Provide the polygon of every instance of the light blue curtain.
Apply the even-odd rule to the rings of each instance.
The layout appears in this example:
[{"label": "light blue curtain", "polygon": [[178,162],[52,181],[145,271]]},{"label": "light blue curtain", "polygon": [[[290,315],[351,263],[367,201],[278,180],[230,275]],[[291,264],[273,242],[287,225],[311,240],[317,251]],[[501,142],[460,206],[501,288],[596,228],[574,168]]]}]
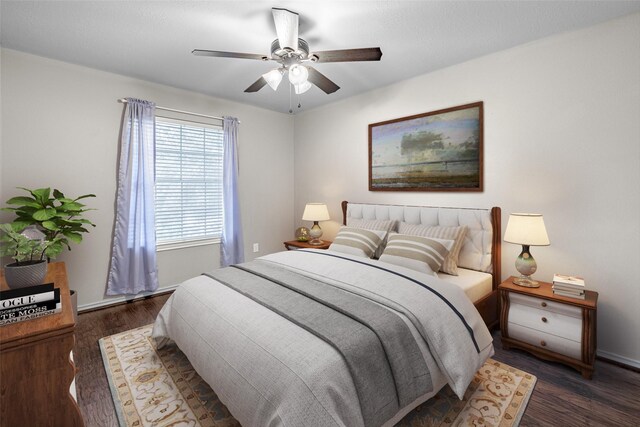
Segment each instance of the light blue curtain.
[{"label": "light blue curtain", "polygon": [[155,155],[155,104],[148,101],[127,98],[124,115],[120,145],[119,166],[116,201],[116,214],[111,256],[111,261],[107,285],[107,295],[137,294],[144,291],[155,291],[158,287],[156,253],[156,243],[154,209]]},{"label": "light blue curtain", "polygon": [[237,118],[229,117],[224,117],[223,122],[223,147],[224,151],[223,158],[223,223],[221,253],[221,264],[223,267],[244,262],[244,252],[237,180],[238,180],[238,161],[237,146],[238,122]]}]

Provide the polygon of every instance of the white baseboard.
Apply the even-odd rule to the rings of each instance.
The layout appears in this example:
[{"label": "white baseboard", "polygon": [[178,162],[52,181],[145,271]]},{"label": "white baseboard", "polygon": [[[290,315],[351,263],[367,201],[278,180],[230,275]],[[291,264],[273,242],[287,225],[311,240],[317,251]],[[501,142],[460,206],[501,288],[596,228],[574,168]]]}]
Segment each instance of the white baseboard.
[{"label": "white baseboard", "polygon": [[640,361],[625,357],[612,353],[600,350],[597,351],[597,356],[611,360],[640,370]]},{"label": "white baseboard", "polygon": [[180,285],[173,285],[159,288],[155,291],[151,292],[143,292],[134,296],[124,296],[116,297],[104,300],[98,302],[80,305],[78,307],[78,312],[95,309],[112,305],[123,302],[127,302],[146,297],[162,293],[176,289]]}]

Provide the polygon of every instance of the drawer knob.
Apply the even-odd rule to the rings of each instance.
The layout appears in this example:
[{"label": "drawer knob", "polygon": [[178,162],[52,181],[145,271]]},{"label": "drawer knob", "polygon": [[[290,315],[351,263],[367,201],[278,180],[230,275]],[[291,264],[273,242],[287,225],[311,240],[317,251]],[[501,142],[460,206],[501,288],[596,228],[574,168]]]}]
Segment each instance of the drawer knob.
[{"label": "drawer knob", "polygon": [[546,343],[543,339],[540,344],[543,348],[544,347],[546,346]]},{"label": "drawer knob", "polygon": [[546,302],[542,302],[541,305],[543,307],[547,307],[547,303]]},{"label": "drawer knob", "polygon": [[547,318],[546,317],[542,317],[541,319],[543,323],[547,323]]}]

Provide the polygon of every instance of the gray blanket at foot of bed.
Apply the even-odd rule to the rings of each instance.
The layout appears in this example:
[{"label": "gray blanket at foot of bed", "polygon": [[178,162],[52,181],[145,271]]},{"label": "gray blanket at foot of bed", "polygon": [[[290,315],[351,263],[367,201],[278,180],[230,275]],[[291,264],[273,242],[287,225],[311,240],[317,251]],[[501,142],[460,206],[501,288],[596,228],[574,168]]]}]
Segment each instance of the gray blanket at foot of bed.
[{"label": "gray blanket at foot of bed", "polygon": [[322,339],[333,347],[343,356],[351,374],[356,388],[364,422],[368,426],[380,425],[417,398],[432,390],[431,376],[415,339],[406,323],[392,310],[363,296],[355,294],[264,261],[253,261],[231,268],[218,270],[207,275],[275,312]]}]

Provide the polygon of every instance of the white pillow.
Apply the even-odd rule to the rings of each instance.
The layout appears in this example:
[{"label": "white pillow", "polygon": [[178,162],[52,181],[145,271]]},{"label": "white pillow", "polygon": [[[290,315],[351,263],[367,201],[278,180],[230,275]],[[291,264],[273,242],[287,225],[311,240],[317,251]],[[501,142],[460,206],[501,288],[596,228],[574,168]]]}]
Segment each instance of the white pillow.
[{"label": "white pillow", "polygon": [[[397,231],[397,220],[368,220],[357,218],[347,218],[347,226],[349,227],[373,230],[385,231],[388,233]],[[381,255],[383,251],[386,244],[386,235],[385,238],[374,254],[373,258],[378,259]]]},{"label": "white pillow", "polygon": [[408,235],[412,235],[440,239],[453,240],[454,243],[440,268],[440,270],[446,273],[457,276],[458,272],[457,265],[460,251],[464,242],[468,227],[466,226],[451,227],[433,226],[426,226],[418,224],[410,224],[402,221],[399,225],[399,233]]},{"label": "white pillow", "polygon": [[389,233],[387,245],[380,259],[380,261],[402,266],[408,268],[435,276],[454,243],[454,240],[449,240],[406,235],[395,233]]},{"label": "white pillow", "polygon": [[371,230],[342,226],[332,244],[330,245],[329,250],[370,258],[372,257],[376,250],[381,244],[387,233],[386,231]]}]

